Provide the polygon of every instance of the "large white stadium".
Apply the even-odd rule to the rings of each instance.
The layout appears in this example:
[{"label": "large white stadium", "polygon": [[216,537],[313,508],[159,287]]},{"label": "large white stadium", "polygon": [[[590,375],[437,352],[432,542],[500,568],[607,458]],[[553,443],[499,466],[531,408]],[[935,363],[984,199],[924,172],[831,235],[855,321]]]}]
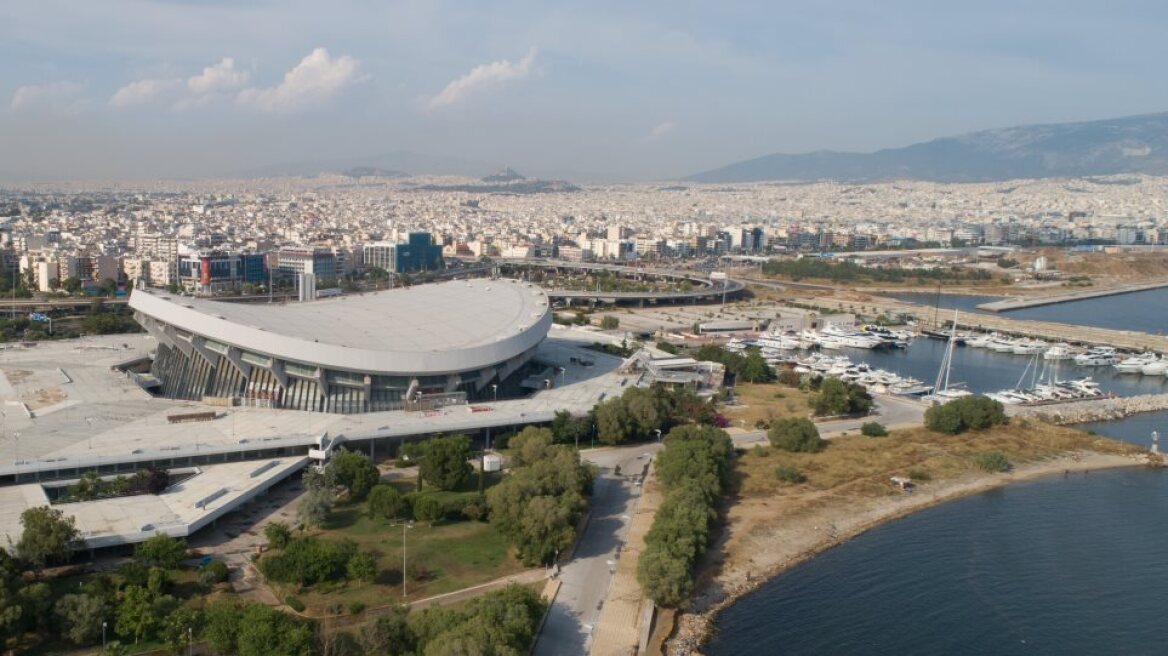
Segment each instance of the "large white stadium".
[{"label": "large white stadium", "polygon": [[233,399],[280,408],[349,414],[443,405],[482,397],[528,362],[548,333],[553,319],[546,294],[536,285],[516,281],[480,279],[426,285],[303,303],[276,304],[224,302],[169,294],[156,290],[136,289],[129,300],[137,320],[158,342],[151,370],[162,396],[198,401]]}]

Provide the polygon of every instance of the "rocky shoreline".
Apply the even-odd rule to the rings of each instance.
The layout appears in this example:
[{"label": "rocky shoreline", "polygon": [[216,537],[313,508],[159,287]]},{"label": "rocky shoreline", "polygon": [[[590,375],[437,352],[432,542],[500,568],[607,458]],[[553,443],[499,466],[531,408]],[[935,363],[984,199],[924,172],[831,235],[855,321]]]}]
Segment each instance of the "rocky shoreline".
[{"label": "rocky shoreline", "polygon": [[1007,406],[1006,411],[1010,416],[1037,420],[1060,425],[1066,425],[1100,421],[1110,421],[1120,419],[1134,414],[1168,410],[1168,394],[1150,394],[1126,397],[1114,397],[1038,406]]}]

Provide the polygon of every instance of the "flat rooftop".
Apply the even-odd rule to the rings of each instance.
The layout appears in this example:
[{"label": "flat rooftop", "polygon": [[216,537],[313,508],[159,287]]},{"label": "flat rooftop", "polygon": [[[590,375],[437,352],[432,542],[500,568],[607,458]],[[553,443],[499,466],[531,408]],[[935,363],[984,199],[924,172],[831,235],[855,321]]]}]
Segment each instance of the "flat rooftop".
[{"label": "flat rooftop", "polygon": [[[609,342],[614,338],[594,331],[556,326],[539,346],[534,359],[554,369],[553,386],[522,399],[510,399],[453,406],[430,412],[397,411],[346,415],[248,407],[225,408],[195,402],[153,398],[127,377],[109,368],[114,364],[145,355],[156,343],[146,335],[118,335],[41,343],[31,348],[0,349],[0,475],[25,474],[74,468],[86,469],[118,463],[140,462],[283,447],[309,447],[323,434],[354,440],[413,436],[551,421],[558,410],[584,415],[601,399],[619,394],[636,381],[618,371],[621,359],[583,348],[594,342]],[[167,415],[209,411],[219,413],[213,421],[170,424]]]},{"label": "flat rooftop", "polygon": [[156,289],[135,289],[134,294],[148,294],[203,314],[237,324],[306,341],[373,351],[428,351],[469,348],[496,343],[501,335],[513,335],[535,324],[548,310],[547,296],[537,285],[511,280],[474,279],[442,282],[300,303],[275,304],[227,302],[172,294]]}]

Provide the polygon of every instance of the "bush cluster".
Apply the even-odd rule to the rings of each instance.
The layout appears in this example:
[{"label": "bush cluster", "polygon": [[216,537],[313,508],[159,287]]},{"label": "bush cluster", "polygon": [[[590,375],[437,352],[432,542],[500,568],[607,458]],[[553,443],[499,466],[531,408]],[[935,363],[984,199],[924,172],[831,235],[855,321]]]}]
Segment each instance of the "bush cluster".
[{"label": "bush cluster", "polygon": [[925,412],[925,424],[932,431],[950,434],[959,434],[969,430],[982,430],[992,426],[1006,424],[1008,420],[1001,403],[982,395],[970,395],[953,400],[944,404],[931,407]]},{"label": "bush cluster", "polygon": [[768,439],[773,447],[790,452],[797,452],[814,453],[822,450],[824,444],[816,426],[810,419],[803,417],[790,417],[773,422],[768,432]]},{"label": "bush cluster", "polygon": [[621,396],[606,400],[596,405],[592,413],[597,429],[597,437],[604,444],[615,445],[630,441],[656,440],[657,430],[668,432],[673,426],[686,423],[717,424],[719,419],[714,406],[709,400],[699,398],[690,390],[671,390],[663,386],[656,386],[648,388],[630,387]]},{"label": "bush cluster", "polygon": [[1002,473],[1010,470],[1013,467],[1004,453],[998,451],[976,453],[973,457],[974,462],[984,471],[992,473]]},{"label": "bush cluster", "polygon": [[835,377],[830,377],[820,380],[818,386],[818,393],[810,399],[810,403],[816,415],[821,416],[862,415],[869,413],[873,405],[872,397],[863,386],[853,383],[846,383]]},{"label": "bush cluster", "polygon": [[725,366],[726,372],[734,376],[735,380],[741,379],[753,383],[763,383],[775,381],[776,377],[774,369],[769,366],[757,348],[748,348],[744,354],[733,353],[715,344],[706,344],[699,348],[693,358],[702,361],[719,362]]},{"label": "bush cluster", "polygon": [[346,580],[350,578],[364,578],[365,571],[354,571],[354,566],[363,567],[369,563],[370,555],[358,553],[357,545],[350,540],[330,541],[311,536],[293,537],[278,553],[268,555],[260,559],[259,568],[262,574],[270,580],[283,583],[295,583],[301,586],[310,586],[321,582]]},{"label": "bush cluster", "polygon": [[884,425],[877,422],[866,422],[861,427],[861,434],[867,437],[883,437],[888,435],[888,431]]},{"label": "bush cluster", "polygon": [[806,482],[806,476],[801,472],[792,464],[781,464],[776,467],[774,475],[779,481],[795,484]]},{"label": "bush cluster", "polygon": [[716,509],[726,482],[733,447],[730,438],[722,429],[706,426],[681,426],[672,430],[664,440],[665,448],[657,455],[656,472],[665,496],[645,540],[646,546],[638,562],[637,579],[646,595],[662,606],[677,607],[686,601],[692,592],[694,566],[708,544],[711,527],[717,516]]}]

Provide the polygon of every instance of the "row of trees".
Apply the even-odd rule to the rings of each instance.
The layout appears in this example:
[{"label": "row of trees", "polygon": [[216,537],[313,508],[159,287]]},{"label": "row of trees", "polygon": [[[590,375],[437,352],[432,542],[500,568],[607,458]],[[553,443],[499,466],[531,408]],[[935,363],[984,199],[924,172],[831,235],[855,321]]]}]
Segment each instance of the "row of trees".
[{"label": "row of trees", "polygon": [[694,586],[693,572],[698,559],[704,552],[709,540],[711,527],[717,516],[716,508],[727,482],[730,458],[733,451],[732,443],[725,431],[711,426],[680,426],[673,429],[665,439],[665,447],[656,458],[656,475],[666,495],[645,538],[646,546],[638,562],[637,579],[646,595],[662,606],[678,607],[689,598]]},{"label": "row of trees", "polygon": [[569,446],[553,444],[552,432],[548,429],[529,426],[510,439],[511,472],[501,482],[487,491],[486,498],[491,523],[516,547],[518,557],[526,566],[548,563],[563,549],[571,545],[575,537],[576,525],[589,505],[587,499],[594,476],[592,469],[581,463],[578,453]]},{"label": "row of trees", "polygon": [[727,372],[733,375],[736,380],[743,380],[753,383],[765,383],[774,381],[776,377],[774,369],[769,366],[757,348],[748,348],[744,354],[733,353],[715,344],[705,344],[694,353],[694,358],[700,361],[720,362],[724,365]]},{"label": "row of trees", "polygon": [[327,639],[332,645],[331,653],[374,656],[393,654],[425,656],[444,656],[458,654],[525,654],[530,651],[539,624],[547,608],[546,602],[532,589],[518,585],[512,585],[473,599],[461,608],[434,606],[414,613],[404,606],[395,608],[366,626],[355,635],[340,632]]},{"label": "row of trees", "polygon": [[828,259],[809,257],[794,259],[770,259],[762,265],[763,273],[770,276],[782,276],[797,281],[805,278],[827,280],[839,283],[871,281],[869,282],[896,283],[913,280],[950,281],[979,281],[992,279],[992,274],[984,270],[957,266],[928,269],[906,268],[890,266],[874,267],[864,266],[848,261],[839,262]]},{"label": "row of trees", "polygon": [[[35,631],[40,637],[55,635],[79,647],[98,644],[103,635],[103,626],[108,630],[110,638],[117,637],[136,643],[145,640],[162,640],[173,650],[183,649],[191,636],[187,627],[196,627],[195,612],[173,594],[173,572],[180,568],[186,553],[186,543],[163,535],[157,535],[137,546],[133,560],[119,567],[116,578],[108,574],[93,575],[76,586],[52,586],[39,580],[18,576],[22,565],[0,550],[0,649],[26,633]],[[226,572],[223,563],[213,563],[200,570],[199,582],[206,587],[224,579]],[[56,533],[68,530],[69,522],[50,517],[50,521],[59,523]],[[46,514],[38,512],[42,522]],[[31,521],[25,530],[35,526]]]},{"label": "row of trees", "polygon": [[364,582],[372,581],[376,575],[376,559],[372,554],[359,552],[356,543],[350,540],[330,541],[311,536],[288,537],[275,523],[266,527],[265,534],[278,552],[266,556],[259,561],[259,570],[270,580],[282,583],[296,583],[301,586],[309,586],[323,582],[350,580]]},{"label": "row of trees", "polygon": [[654,386],[649,388],[629,387],[621,396],[606,400],[596,405],[592,412],[599,441],[608,445],[655,438],[658,430],[666,432],[675,425],[686,423],[716,424],[723,422],[711,401],[699,397],[690,390],[671,390],[663,386]]}]

